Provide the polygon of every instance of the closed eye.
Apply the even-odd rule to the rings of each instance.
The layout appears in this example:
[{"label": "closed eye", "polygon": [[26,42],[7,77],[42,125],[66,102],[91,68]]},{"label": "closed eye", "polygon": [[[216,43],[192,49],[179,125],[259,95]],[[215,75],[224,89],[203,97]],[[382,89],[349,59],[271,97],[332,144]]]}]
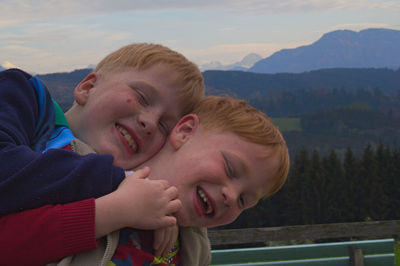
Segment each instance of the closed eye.
[{"label": "closed eye", "polygon": [[[231,162],[223,152],[222,155],[224,160],[225,168],[226,175],[231,179],[237,179],[238,177],[235,172],[234,168],[232,166]],[[241,194],[238,199],[238,204],[241,209],[244,209],[246,206],[246,202],[245,198],[243,194]]]},{"label": "closed eye", "polygon": [[239,199],[240,203],[240,205],[243,209],[244,208],[246,203],[244,198],[243,195],[240,195]]},{"label": "closed eye", "polygon": [[227,157],[226,157],[224,153],[222,153],[223,159],[224,159],[225,169],[226,175],[230,178],[234,178],[234,175],[232,167],[230,162]]},{"label": "closed eye", "polygon": [[135,90],[137,97],[138,101],[141,105],[145,107],[148,106],[149,106],[149,102],[145,95],[140,91],[141,90],[136,89]]}]

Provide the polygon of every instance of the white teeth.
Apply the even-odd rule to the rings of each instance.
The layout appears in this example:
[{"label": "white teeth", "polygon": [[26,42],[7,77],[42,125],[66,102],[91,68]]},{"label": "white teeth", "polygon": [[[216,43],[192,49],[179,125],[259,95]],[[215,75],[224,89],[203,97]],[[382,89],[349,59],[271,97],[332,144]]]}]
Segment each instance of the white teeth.
[{"label": "white teeth", "polygon": [[207,198],[204,193],[199,187],[197,190],[198,194],[207,207],[206,212],[206,214],[211,214],[213,211],[211,204],[209,204]]},{"label": "white teeth", "polygon": [[126,140],[128,144],[134,152],[136,150],[137,146],[132,137],[126,130],[118,125],[116,125],[116,128],[119,130]]}]

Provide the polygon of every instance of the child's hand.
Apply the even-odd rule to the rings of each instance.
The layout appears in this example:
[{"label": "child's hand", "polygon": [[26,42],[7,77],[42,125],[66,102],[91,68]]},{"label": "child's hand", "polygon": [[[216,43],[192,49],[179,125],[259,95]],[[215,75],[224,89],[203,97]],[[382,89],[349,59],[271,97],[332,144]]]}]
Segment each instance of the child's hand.
[{"label": "child's hand", "polygon": [[174,225],[172,226],[166,227],[158,229],[154,231],[154,240],[153,247],[155,251],[155,255],[157,256],[161,255],[165,257],[172,248],[177,240],[179,231],[178,225]]},{"label": "child's hand", "polygon": [[147,167],[127,176],[120,185],[117,190],[96,200],[96,237],[101,237],[115,230],[127,227],[142,229],[155,229],[172,226],[176,224],[176,218],[169,215],[178,211],[182,206],[178,196],[178,192],[175,186],[171,186],[166,180],[144,180],[151,170]]},{"label": "child's hand", "polygon": [[181,208],[181,202],[177,199],[178,195],[177,189],[164,180],[144,180],[150,172],[150,170],[147,166],[146,168],[139,170],[134,173],[127,176],[115,192],[119,203],[119,208],[123,213],[120,214],[127,218],[125,227],[131,227],[139,229],[156,229],[167,226],[171,226],[176,224],[176,218],[172,216],[169,216],[169,214],[176,212]]}]

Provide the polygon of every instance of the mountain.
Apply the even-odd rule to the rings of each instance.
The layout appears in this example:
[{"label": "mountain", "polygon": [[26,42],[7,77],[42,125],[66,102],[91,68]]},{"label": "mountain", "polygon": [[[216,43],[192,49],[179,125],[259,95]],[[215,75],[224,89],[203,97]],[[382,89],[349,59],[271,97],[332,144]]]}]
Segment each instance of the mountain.
[{"label": "mountain", "polygon": [[246,70],[250,68],[257,62],[263,58],[259,55],[255,53],[251,53],[246,56],[239,62],[233,64],[226,67],[227,68],[230,70]]},{"label": "mountain", "polygon": [[224,66],[218,61],[212,61],[207,63],[206,63],[199,66],[199,67],[201,71],[212,70],[223,70]]},{"label": "mountain", "polygon": [[293,49],[286,49],[279,51],[268,57],[257,62],[248,71],[259,73],[280,73],[284,72],[295,73],[299,73],[312,70],[327,68],[390,68],[397,69],[400,65],[400,31],[388,29],[368,29],[357,32],[348,30],[339,30],[324,34],[319,40],[312,44],[307,46],[303,46]]},{"label": "mountain", "polygon": [[263,58],[259,55],[255,53],[251,53],[247,55],[240,61],[229,65],[223,65],[218,61],[214,61],[201,65],[200,68],[201,71],[210,70],[237,70],[246,71],[251,67],[258,61],[262,59]]},{"label": "mountain", "polygon": [[80,69],[68,72],[45,74],[38,75],[39,78],[45,83],[47,88],[48,88],[51,95],[59,104],[63,111],[66,111],[72,104],[74,100],[73,90],[78,83],[87,75],[93,70],[88,68],[86,69]]},{"label": "mountain", "polygon": [[2,71],[6,69],[4,68],[3,68],[0,64],[0,71]]}]

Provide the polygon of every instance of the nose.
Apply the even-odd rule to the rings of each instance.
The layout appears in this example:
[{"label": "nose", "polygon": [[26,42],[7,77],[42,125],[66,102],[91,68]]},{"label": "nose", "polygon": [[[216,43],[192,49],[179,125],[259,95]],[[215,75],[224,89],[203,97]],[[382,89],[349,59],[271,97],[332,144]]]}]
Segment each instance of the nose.
[{"label": "nose", "polygon": [[151,136],[155,134],[156,124],[157,126],[157,120],[158,120],[156,116],[153,112],[149,111],[144,111],[146,112],[142,112],[138,117],[138,123],[141,129],[142,129],[145,136]]},{"label": "nose", "polygon": [[237,206],[240,193],[239,188],[233,184],[229,184],[222,187],[221,191],[223,198],[224,204],[228,206],[228,207],[232,207]]}]

